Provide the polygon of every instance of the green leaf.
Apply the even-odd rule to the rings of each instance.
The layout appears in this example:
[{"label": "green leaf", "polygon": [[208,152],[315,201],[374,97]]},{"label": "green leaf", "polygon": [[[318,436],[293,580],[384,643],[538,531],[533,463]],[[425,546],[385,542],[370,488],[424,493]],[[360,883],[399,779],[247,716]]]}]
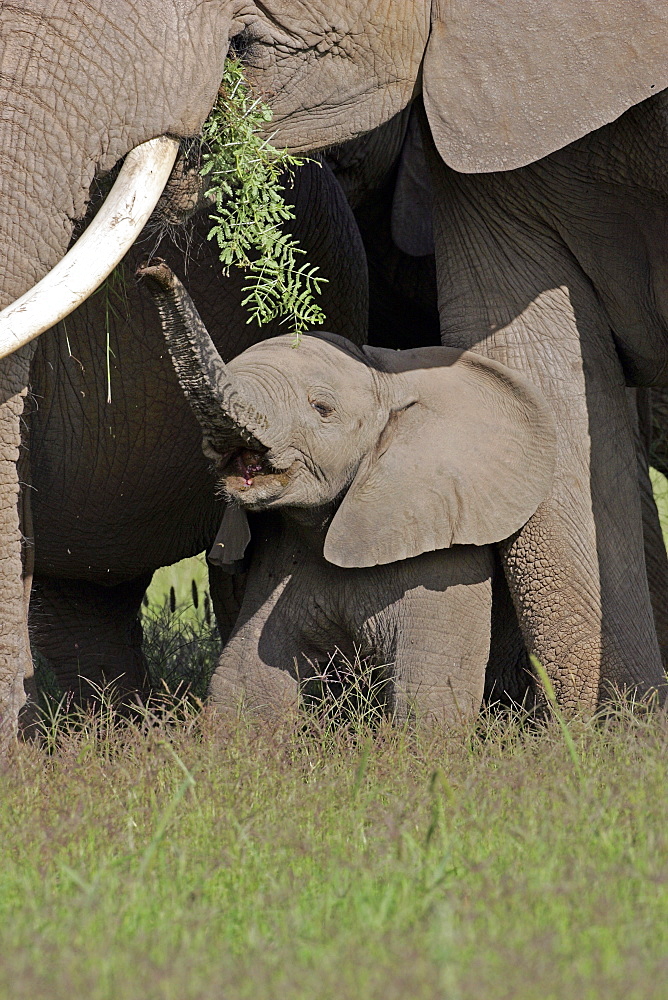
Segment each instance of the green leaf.
[{"label": "green leaf", "polygon": [[253,98],[240,61],[231,58],[226,61],[223,79],[216,103],[202,130],[202,175],[210,178],[212,185],[206,193],[215,199],[215,213],[210,216],[213,223],[207,238],[216,240],[220,249],[220,259],[226,274],[233,265],[248,271],[242,305],[248,309],[251,320],[262,326],[277,318],[288,322],[296,344],[305,330],[323,323],[326,315],[316,301],[326,277],[313,277],[318,269],[307,262],[297,268],[295,254],[306,254],[295,239],[280,228],[281,223],[295,219],[294,211],[283,198],[285,174],[291,184],[294,170],[307,160],[275,148],[264,134],[264,125],[272,119],[272,110],[258,98]]}]

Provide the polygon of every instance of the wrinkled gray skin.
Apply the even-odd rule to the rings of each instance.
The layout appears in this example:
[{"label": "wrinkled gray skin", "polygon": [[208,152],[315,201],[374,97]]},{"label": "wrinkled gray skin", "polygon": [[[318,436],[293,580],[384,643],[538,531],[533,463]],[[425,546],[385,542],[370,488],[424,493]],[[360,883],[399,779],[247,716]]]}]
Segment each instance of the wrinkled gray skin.
[{"label": "wrinkled gray skin", "polygon": [[646,417],[648,412],[651,428],[649,434],[649,447],[651,464],[665,476],[668,476],[668,390],[664,388],[654,388],[646,392]]},{"label": "wrinkled gray skin", "polygon": [[182,386],[203,428],[205,452],[212,458],[229,504],[215,542],[213,557],[234,569],[251,538],[245,512],[251,514],[253,545],[241,613],[212,680],[211,697],[222,709],[237,710],[240,701],[273,715],[296,704],[299,681],[322,670],[336,649],[353,661],[357,653],[391,672],[390,708],[396,716],[451,721],[479,710],[489,649],[493,554],[490,545],[521,527],[550,490],[556,442],[551,413],[534,389],[514,372],[484,358],[439,347],[400,352],[356,345],[332,334],[306,336],[296,350],[286,336],[256,344],[224,367],[190,301],[164,265],[143,272],[161,311],[168,346]]},{"label": "wrinkled gray skin", "polygon": [[[372,132],[327,151],[327,159],[354,212],[365,247],[369,274],[370,309],[368,334],[370,344],[395,349],[440,344],[436,273],[433,240],[433,192],[424,157],[416,106],[412,105]],[[495,554],[496,567],[492,579],[492,617],[490,655],[485,678],[485,701],[489,704],[528,704],[534,700],[534,683],[524,640],[499,559]],[[411,223],[418,212],[418,224]]]},{"label": "wrinkled gray skin", "polygon": [[[664,173],[654,170],[647,137],[660,150],[667,147],[665,94],[661,94],[612,124],[536,164],[505,174],[467,175],[448,170],[436,156],[423,121],[423,152],[402,143],[399,170],[427,171],[432,188],[440,321],[443,342],[486,353],[529,374],[554,404],[560,441],[554,497],[501,552],[506,574],[528,646],[548,665],[563,702],[592,704],[606,685],[628,686],[634,677],[662,681],[661,659],[651,615],[642,532],[642,514],[654,539],[647,560],[655,588],[657,620],[666,618],[657,599],[665,573],[665,563],[644,466],[639,493],[635,459],[637,417],[627,405],[625,382],[642,384],[665,378],[665,320],[661,305],[665,206]],[[408,245],[425,229],[413,200],[407,213],[393,196],[392,233]],[[369,201],[356,207],[368,250],[370,238],[363,222]],[[582,669],[596,661],[605,672]],[[660,573],[651,565],[657,555]]]},{"label": "wrinkled gray skin", "polygon": [[[328,151],[327,158],[354,211],[367,254],[370,288],[369,343],[401,349],[418,343],[433,344],[440,342],[436,272],[433,248],[433,213],[434,195],[419,128],[419,104],[412,105],[373,132]],[[652,464],[665,473],[668,468],[668,390],[627,389],[636,449],[642,514],[645,557],[651,600],[663,663],[668,665],[668,561],[649,476],[650,450]],[[525,646],[503,575],[498,572],[494,578],[492,645],[486,691],[487,700],[522,701],[530,675]]]},{"label": "wrinkled gray skin", "polygon": [[420,136],[417,106],[413,104],[371,133],[326,151],[326,157],[354,212],[367,254],[370,296],[369,344],[396,349],[440,344],[440,334],[433,238],[433,193]]},{"label": "wrinkled gray skin", "polygon": [[628,390],[630,410],[635,432],[638,478],[641,499],[645,558],[649,588],[656,629],[664,668],[668,669],[668,558],[659,515],[650,477],[650,464],[660,470],[667,454],[664,434],[659,433],[657,424],[661,417],[661,402],[667,390],[647,389]]},{"label": "wrinkled gray skin", "polygon": [[[331,0],[159,0],[32,1],[0,4],[2,54],[0,138],[4,166],[0,175],[0,308],[22,294],[60,259],[85,208],[92,179],[141,142],[159,134],[194,136],[212,105],[231,37],[262,93],[271,95],[277,143],[306,150],[346,141],[391,119],[422,86],[432,136],[442,160],[432,157],[436,189],[436,244],[441,334],[446,344],[475,348],[529,374],[554,403],[560,438],[555,493],[504,552],[505,570],[528,644],[549,669],[562,704],[593,706],[609,683],[649,689],[662,678],[644,571],[637,490],[632,474],[631,431],[623,399],[624,375],[647,382],[662,378],[666,358],[664,251],[665,188],[663,99],[638,104],[668,85],[664,46],[668,11],[651,0],[619,0],[583,6],[580,0],[510,0],[502,5],[474,0],[376,0],[363,4]],[[0,709],[4,729],[11,734],[22,699],[22,676],[30,670],[17,501],[20,422],[32,348],[28,347],[0,364],[0,607]],[[592,134],[635,105],[625,118]],[[610,523],[613,506],[624,531]],[[624,370],[614,345],[624,345]]]},{"label": "wrinkled gray skin", "polygon": [[[451,346],[477,350],[528,373],[553,405],[560,438],[553,496],[514,539],[501,548],[504,567],[527,643],[544,663],[556,666],[553,675],[562,703],[593,703],[607,685],[646,687],[662,683],[661,658],[652,618],[643,548],[642,509],[636,466],[633,421],[627,404],[625,382],[650,384],[665,377],[666,346],[662,264],[668,189],[661,190],[665,175],[650,168],[655,150],[665,148],[664,119],[665,96],[634,109],[617,122],[538,163],[507,174],[459,176],[431,155],[435,186],[435,238],[442,336]],[[654,150],[645,147],[650,133]],[[481,341],[479,329],[490,331]]]},{"label": "wrinkled gray skin", "polygon": [[[30,440],[24,470],[30,476],[35,559],[30,619],[33,646],[47,659],[63,690],[83,700],[109,681],[127,698],[144,688],[139,606],[154,569],[209,548],[222,516],[222,505],[199,444],[201,435],[169,361],[156,312],[144,288],[135,281],[134,269],[158,240],[155,234],[134,246],[113,286],[97,293],[64,322],[41,337],[31,368]],[[315,163],[299,169],[285,197],[295,205],[296,220],[289,225],[313,264],[328,278],[321,299],[329,324],[362,342],[366,326],[367,296],[364,252],[348,206],[328,168]],[[184,246],[187,250],[186,276],[219,351],[228,359],[258,340],[282,332],[277,321],[260,330],[240,305],[245,277],[240,271],[223,278],[215,242],[205,239],[210,225],[207,208],[183,231],[161,239],[160,253],[181,270]],[[184,177],[183,189],[171,184],[160,213],[178,218],[189,188]],[[110,402],[107,398],[106,339],[108,326],[111,352]]]}]

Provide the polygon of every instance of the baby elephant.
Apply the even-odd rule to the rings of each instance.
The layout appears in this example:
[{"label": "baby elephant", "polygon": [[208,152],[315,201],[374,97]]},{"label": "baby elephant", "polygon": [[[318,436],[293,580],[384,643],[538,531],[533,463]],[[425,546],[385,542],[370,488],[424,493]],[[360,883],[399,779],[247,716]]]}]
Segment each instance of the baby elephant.
[{"label": "baby elephant", "polygon": [[231,568],[242,558],[253,533],[249,575],[240,615],[211,682],[212,700],[233,708],[242,700],[262,712],[276,713],[297,704],[299,681],[320,668],[336,648],[352,659],[357,651],[388,672],[393,714],[445,721],[469,716],[479,709],[489,649],[493,554],[489,545],[516,532],[550,493],[555,453],[555,435],[550,410],[534,388],[518,374],[484,357],[439,346],[400,352],[356,345],[335,334],[309,334],[295,348],[287,335],[256,344],[225,366],[186,292],[166,266],[158,263],[141,272],[157,302],[169,350],[182,386],[203,429],[205,454],[213,458],[228,504],[215,545],[219,560]]}]

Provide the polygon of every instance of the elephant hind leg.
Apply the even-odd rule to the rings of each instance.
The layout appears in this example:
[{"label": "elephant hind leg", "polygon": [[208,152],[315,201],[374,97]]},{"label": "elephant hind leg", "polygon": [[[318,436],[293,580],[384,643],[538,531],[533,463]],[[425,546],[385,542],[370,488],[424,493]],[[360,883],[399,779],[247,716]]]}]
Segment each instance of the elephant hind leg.
[{"label": "elephant hind leg", "polygon": [[33,648],[46,659],[64,693],[72,694],[76,703],[83,705],[95,700],[99,691],[111,685],[123,703],[130,703],[136,695],[145,693],[147,686],[146,666],[142,651],[142,631],[139,614],[142,598],[150,581],[150,574],[116,586],[107,587],[85,581],[35,577],[30,608],[30,631]]},{"label": "elephant hind leg", "polygon": [[490,652],[485,679],[484,701],[488,706],[497,705],[505,707],[513,705],[523,705],[528,708],[533,705],[535,698],[535,682],[531,669],[525,642],[519,624],[506,578],[497,554],[492,585],[492,603]]}]

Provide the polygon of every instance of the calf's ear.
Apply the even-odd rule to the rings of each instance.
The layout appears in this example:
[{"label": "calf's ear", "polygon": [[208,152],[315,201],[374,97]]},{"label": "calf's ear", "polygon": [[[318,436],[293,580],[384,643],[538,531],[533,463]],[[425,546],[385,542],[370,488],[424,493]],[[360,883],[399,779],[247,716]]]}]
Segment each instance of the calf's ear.
[{"label": "calf's ear", "polygon": [[556,437],[552,413],[540,394],[522,375],[482,356],[440,347],[397,352],[365,347],[374,366],[386,372],[397,401],[373,451],[365,457],[328,530],[323,551],[327,560],[340,567],[366,567],[396,561],[457,544],[482,545],[499,541],[518,531],[550,493],[556,453]]}]

